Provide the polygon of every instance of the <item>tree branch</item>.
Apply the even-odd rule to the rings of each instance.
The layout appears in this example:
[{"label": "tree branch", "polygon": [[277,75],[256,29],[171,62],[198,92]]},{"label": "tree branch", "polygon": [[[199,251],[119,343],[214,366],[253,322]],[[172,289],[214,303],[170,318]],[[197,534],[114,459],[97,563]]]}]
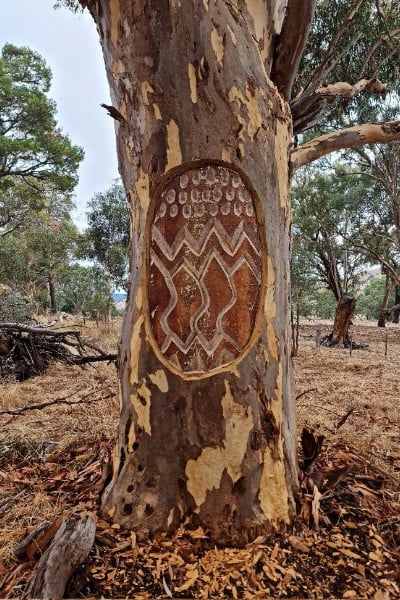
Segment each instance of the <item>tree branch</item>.
[{"label": "tree branch", "polygon": [[303,166],[318,159],[327,154],[344,149],[366,144],[383,143],[400,140],[400,121],[393,121],[379,124],[366,124],[352,127],[318,137],[311,141],[301,146],[292,152],[290,161],[293,169]]},{"label": "tree branch", "polygon": [[[366,1],[367,0],[357,0],[350,10],[339,29],[335,33],[332,38],[327,49],[324,54],[323,58],[313,75],[312,79],[306,88],[303,95],[308,96],[314,92],[316,88],[320,86],[321,83],[331,69],[330,60],[334,53],[342,36],[348,31],[349,26],[354,17]],[[355,44],[356,39],[354,39]]]},{"label": "tree branch", "polygon": [[[76,392],[68,396],[62,397],[51,401],[35,404],[30,404],[17,409],[1,410],[0,415],[19,415],[25,412],[33,410],[39,410],[44,409],[50,406],[58,405],[63,404],[70,405],[74,405],[78,404],[85,403],[89,397],[96,393],[98,390],[94,389],[77,400],[71,400],[71,396],[78,394],[80,392]],[[90,402],[98,401],[107,399],[115,395],[111,392],[105,396],[101,396],[89,401]]]},{"label": "tree branch", "polygon": [[34,570],[30,581],[22,597],[27,598],[62,598],[69,578],[82,562],[86,560],[95,540],[96,522],[89,514],[80,519],[74,516],[64,519],[51,544],[39,561]]},{"label": "tree branch", "polygon": [[352,85],[346,82],[337,82],[317,89],[310,95],[303,95],[293,100],[290,104],[293,117],[293,125],[295,133],[300,133],[319,123],[325,116],[331,112],[338,103],[343,100],[349,100],[359,93],[385,95],[385,87],[377,78],[372,79],[363,79]]},{"label": "tree branch", "polygon": [[275,52],[271,78],[274,82],[281,94],[286,100],[290,99],[292,87],[297,73],[300,61],[308,38],[311,25],[314,15],[316,0],[289,0],[283,25]]}]

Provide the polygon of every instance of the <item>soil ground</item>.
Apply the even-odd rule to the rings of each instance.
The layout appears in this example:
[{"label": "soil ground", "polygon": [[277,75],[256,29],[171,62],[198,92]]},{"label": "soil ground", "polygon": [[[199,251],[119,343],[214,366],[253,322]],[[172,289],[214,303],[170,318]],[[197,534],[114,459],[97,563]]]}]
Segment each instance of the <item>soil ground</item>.
[{"label": "soil ground", "polygon": [[[162,536],[139,544],[132,532],[124,532],[98,518],[95,545],[87,561],[70,580],[64,597],[75,598],[357,598],[384,600],[400,597],[400,495],[399,480],[400,458],[399,444],[400,422],[400,327],[392,325],[382,330],[372,324],[358,323],[353,328],[353,341],[369,345],[364,349],[354,351],[316,347],[315,338],[318,329],[324,334],[329,332],[329,323],[307,322],[300,326],[298,355],[294,358],[298,415],[299,461],[302,467],[297,519],[292,528],[268,539],[259,538],[245,548],[215,548],[202,530],[193,531],[182,527],[173,538]],[[97,514],[100,493],[109,468],[119,410],[118,385],[114,366],[103,364],[82,369],[54,364],[44,375],[20,383],[2,382],[0,402],[0,598],[19,598],[63,516]],[[115,348],[118,331],[110,332],[94,329],[89,332],[106,350]],[[15,558],[15,547],[41,525],[44,531]],[[43,403],[50,403],[47,407],[32,408]]]}]

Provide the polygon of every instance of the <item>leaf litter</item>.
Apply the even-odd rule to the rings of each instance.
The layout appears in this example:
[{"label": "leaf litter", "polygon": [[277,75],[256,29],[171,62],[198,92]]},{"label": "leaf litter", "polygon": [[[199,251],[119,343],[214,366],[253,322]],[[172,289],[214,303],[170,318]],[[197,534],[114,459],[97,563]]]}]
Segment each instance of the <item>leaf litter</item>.
[{"label": "leaf litter", "polygon": [[[134,534],[98,518],[95,543],[88,560],[70,579],[65,597],[76,598],[233,598],[367,598],[385,600],[400,597],[400,512],[398,436],[398,408],[390,409],[398,399],[392,364],[379,356],[379,341],[372,344],[366,327],[360,329],[372,349],[349,356],[340,350],[314,349],[312,343],[303,342],[296,363],[297,389],[316,386],[299,400],[299,438],[307,440],[300,450],[301,486],[297,501],[297,515],[293,526],[269,538],[260,537],[243,548],[216,547],[202,530],[183,526],[172,536],[163,534],[139,543]],[[35,565],[51,541],[63,517],[72,514],[98,514],[100,494],[109,471],[118,403],[115,381],[114,400],[110,400],[110,383],[115,374],[99,374],[96,368],[88,376],[88,386],[98,385],[98,403],[90,406],[54,406],[32,419],[32,414],[15,417],[2,433],[0,439],[0,597],[20,598]],[[38,386],[43,397],[43,383],[56,390],[62,377],[76,382],[76,372],[72,366],[58,371],[55,367]],[[111,413],[110,423],[100,416],[102,434],[95,423],[99,411]],[[86,419],[86,428],[76,429],[76,419]],[[400,341],[390,349],[400,359]],[[356,381],[345,374],[361,374]],[[310,327],[302,329],[305,340]],[[29,402],[36,400],[31,392]],[[64,433],[58,428],[62,421]]]}]

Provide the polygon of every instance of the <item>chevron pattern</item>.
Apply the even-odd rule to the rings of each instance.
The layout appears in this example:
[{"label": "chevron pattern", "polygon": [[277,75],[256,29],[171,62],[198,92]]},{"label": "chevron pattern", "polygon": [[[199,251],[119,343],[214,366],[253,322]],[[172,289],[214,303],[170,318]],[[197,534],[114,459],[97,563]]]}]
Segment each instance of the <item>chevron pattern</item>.
[{"label": "chevron pattern", "polygon": [[188,171],[171,180],[158,199],[151,231],[149,288],[148,292],[150,316],[154,337],[163,356],[179,370],[188,373],[203,373],[228,364],[240,356],[251,338],[259,305],[261,278],[261,264],[260,245],[254,204],[250,193],[242,179],[234,170],[218,165],[211,165]]}]

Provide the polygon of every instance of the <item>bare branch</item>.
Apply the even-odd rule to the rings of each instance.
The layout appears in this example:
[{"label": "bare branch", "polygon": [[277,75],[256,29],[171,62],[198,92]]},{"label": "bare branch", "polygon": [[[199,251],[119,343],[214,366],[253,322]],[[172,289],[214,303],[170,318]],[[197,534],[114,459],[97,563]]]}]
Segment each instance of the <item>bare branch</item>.
[{"label": "bare branch", "polygon": [[320,122],[341,100],[349,100],[359,93],[385,95],[385,87],[377,78],[372,79],[363,79],[352,85],[346,82],[337,82],[323,87],[319,87],[313,94],[307,97],[301,96],[300,99],[294,99],[291,103],[291,108],[293,116],[294,133],[300,133]]},{"label": "bare branch", "polygon": [[[398,28],[394,30],[383,36],[374,43],[371,47],[365,58],[364,62],[361,68],[360,76],[363,76],[370,61],[374,53],[378,47],[382,44],[387,44],[389,40],[391,40],[400,34],[400,29]],[[389,53],[390,57],[397,48],[395,46],[395,49]]]},{"label": "bare branch", "polygon": [[[28,411],[45,409],[50,406],[58,405],[63,404],[70,405],[81,404],[87,402],[87,399],[99,390],[93,390],[76,400],[71,400],[71,395],[59,398],[51,401],[35,404],[30,404],[16,409],[2,410],[0,411],[0,415],[19,415]],[[90,402],[103,400],[111,397],[116,394],[110,393],[105,396],[100,396],[88,401]],[[79,392],[76,392],[72,395],[75,395]]]},{"label": "bare branch", "polygon": [[366,144],[383,143],[400,140],[400,121],[395,121],[378,124],[366,124],[352,127],[318,137],[293,151],[291,157],[291,165],[294,169],[307,164],[316,160],[327,154],[337,151]]},{"label": "bare branch", "polygon": [[323,87],[319,87],[315,92],[322,98],[350,99],[358,93],[379,94],[385,94],[385,86],[377,79],[363,79],[352,85],[346,82],[338,82]]},{"label": "bare branch", "polygon": [[290,99],[292,87],[297,73],[301,57],[308,38],[311,25],[314,15],[316,0],[289,0],[285,18],[277,47],[275,53],[271,77],[281,94],[286,100]]},{"label": "bare branch", "polygon": [[[326,75],[331,69],[330,64],[330,60],[336,49],[338,43],[344,34],[348,31],[349,25],[352,20],[366,0],[358,0],[350,10],[339,29],[335,33],[324,55],[323,59],[313,75],[312,79],[306,88],[304,94],[308,96],[309,94],[314,92],[317,87],[319,86]],[[355,43],[355,39],[353,43]]]},{"label": "bare branch", "polygon": [[398,304],[397,304],[393,306],[389,309],[386,311],[388,315],[389,315],[398,310],[400,310],[400,303]]},{"label": "bare branch", "polygon": [[12,330],[22,332],[31,333],[48,336],[55,337],[63,337],[71,335],[72,336],[78,338],[80,337],[80,332],[76,330],[54,330],[43,327],[36,326],[38,327],[23,324],[19,323],[10,323],[0,322],[0,329]]}]

